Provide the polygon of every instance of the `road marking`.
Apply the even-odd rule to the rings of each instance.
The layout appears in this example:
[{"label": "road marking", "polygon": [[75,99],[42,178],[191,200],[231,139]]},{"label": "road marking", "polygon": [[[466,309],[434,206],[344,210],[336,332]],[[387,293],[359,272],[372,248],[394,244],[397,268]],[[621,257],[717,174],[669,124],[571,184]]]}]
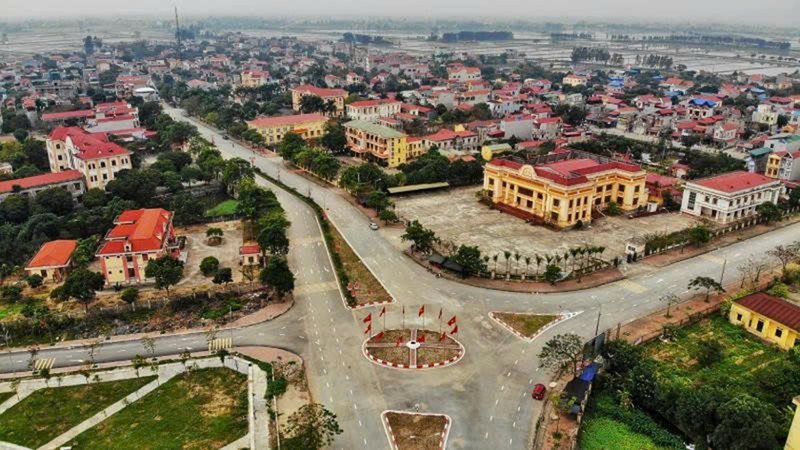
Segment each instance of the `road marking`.
[{"label": "road marking", "polygon": [[491,416],[490,417],[489,421],[492,422],[493,422],[493,415]]},{"label": "road marking", "polygon": [[304,295],[317,294],[326,292],[331,291],[338,291],[338,286],[334,280],[329,282],[325,282],[303,285],[296,287],[294,291],[296,295]]},{"label": "road marking", "polygon": [[486,432],[485,435],[485,439],[488,439],[489,432]]},{"label": "road marking", "polygon": [[232,338],[217,338],[210,340],[208,344],[208,348],[210,352],[227,349],[232,347]]},{"label": "road marking", "polygon": [[499,399],[496,399],[495,405],[496,407],[499,402]]},{"label": "road marking", "polygon": [[504,391],[505,387],[505,385],[501,386],[501,391]]},{"label": "road marking", "polygon": [[629,280],[623,280],[618,282],[619,286],[631,292],[640,294],[648,291],[648,288],[636,283]]},{"label": "road marking", "polygon": [[48,358],[44,359],[39,359],[34,361],[34,371],[39,371],[47,369],[48,370],[52,368],[55,360],[55,358]]}]

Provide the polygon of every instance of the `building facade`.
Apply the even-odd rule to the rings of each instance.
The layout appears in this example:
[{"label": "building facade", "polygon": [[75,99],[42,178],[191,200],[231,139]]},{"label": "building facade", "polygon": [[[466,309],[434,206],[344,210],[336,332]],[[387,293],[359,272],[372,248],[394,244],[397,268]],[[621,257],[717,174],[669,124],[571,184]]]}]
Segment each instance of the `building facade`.
[{"label": "building facade", "polygon": [[68,170],[57,173],[50,173],[23,178],[4,181],[0,182],[0,202],[12,194],[18,194],[31,197],[35,197],[41,191],[54,187],[60,187],[71,193],[74,199],[79,197],[85,193],[85,185],[83,175],[80,171],[74,170]]},{"label": "building facade", "polygon": [[685,183],[682,201],[681,212],[709,219],[720,224],[735,222],[756,215],[756,208],[767,201],[776,204],[783,188],[781,182],[760,174],[743,171],[737,171],[713,177],[693,181]]},{"label": "building facade", "polygon": [[797,341],[800,328],[800,307],[783,299],[762,293],[755,293],[733,301],[729,315],[729,321],[734,324],[743,326],[747,331],[786,350],[792,349]]},{"label": "building facade", "polygon": [[353,120],[376,121],[380,118],[388,117],[392,117],[401,111],[402,102],[390,99],[383,100],[367,100],[354,102],[346,106],[347,116]]},{"label": "building facade", "polygon": [[493,204],[505,206],[540,219],[544,222],[562,228],[591,223],[593,210],[607,208],[613,201],[621,209],[630,211],[646,205],[648,195],[646,187],[646,172],[636,165],[617,161],[599,162],[589,158],[576,158],[538,165],[527,164],[505,159],[495,159],[484,167],[484,188]]},{"label": "building facade", "polygon": [[260,117],[247,122],[248,126],[258,131],[264,138],[264,142],[268,145],[278,145],[286,134],[292,132],[301,135],[305,140],[320,138],[325,134],[325,126],[328,120],[323,114],[314,113],[312,114],[301,114],[288,116],[266,117]]},{"label": "building facade", "polygon": [[296,87],[291,90],[292,94],[292,104],[294,112],[300,112],[303,97],[310,95],[319,97],[325,102],[332,102],[335,106],[335,112],[331,114],[338,117],[343,116],[345,107],[344,102],[348,92],[342,89],[335,89],[321,88],[311,85],[302,85]]},{"label": "building facade", "polygon": [[361,156],[381,161],[389,167],[396,167],[407,162],[409,153],[407,135],[394,129],[366,121],[353,120],[344,124],[347,143],[351,150]]},{"label": "building facade", "polygon": [[117,173],[121,170],[132,168],[130,153],[124,148],[112,142],[103,134],[91,134],[78,127],[58,127],[49,134],[46,144],[51,172],[56,173],[73,170],[77,170],[82,173],[87,189],[96,188],[104,189],[108,182],[114,180]]},{"label": "building facade", "polygon": [[100,260],[106,285],[140,283],[149,281],[145,276],[145,269],[149,260],[165,255],[175,256],[179,253],[178,246],[173,226],[173,213],[160,208],[123,211],[115,220],[113,228],[106,234],[104,242],[96,253],[96,257]]},{"label": "building facade", "polygon": [[61,282],[66,278],[72,265],[72,255],[77,246],[77,241],[73,240],[53,240],[45,243],[28,263],[25,268],[27,275],[40,275],[44,282]]}]

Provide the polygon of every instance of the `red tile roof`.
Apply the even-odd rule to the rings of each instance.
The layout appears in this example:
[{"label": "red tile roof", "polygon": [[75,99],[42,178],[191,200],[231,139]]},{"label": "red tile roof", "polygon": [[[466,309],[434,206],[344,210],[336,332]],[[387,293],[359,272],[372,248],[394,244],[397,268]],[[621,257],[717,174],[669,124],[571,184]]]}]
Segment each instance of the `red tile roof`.
[{"label": "red tile roof", "polygon": [[424,137],[425,141],[426,140],[437,142],[445,141],[454,139],[458,137],[462,138],[466,138],[478,136],[474,132],[468,131],[459,131],[457,132],[446,129],[441,129],[435,133]]},{"label": "red tile roof", "polygon": [[301,114],[285,116],[265,117],[259,117],[251,121],[247,121],[248,125],[255,127],[269,127],[280,126],[297,125],[297,124],[327,120],[326,117],[318,113],[312,113],[308,114]]},{"label": "red tile roof", "polygon": [[69,261],[73,252],[77,245],[77,241],[73,240],[56,240],[45,243],[31,260],[26,268],[52,267],[65,266]]},{"label": "red tile roof", "polygon": [[115,221],[115,226],[106,236],[106,242],[96,254],[103,255],[122,253],[126,253],[125,248],[126,243],[132,244],[130,252],[138,252],[155,251],[161,249],[169,233],[168,225],[172,217],[172,213],[161,208],[129,210],[122,213]]},{"label": "red tile roof", "polygon": [[367,100],[357,101],[349,104],[348,106],[356,108],[372,107],[377,106],[383,104],[400,104],[400,102],[396,100],[388,99],[380,99],[378,100]]},{"label": "red tile roof", "polygon": [[73,118],[87,118],[94,117],[95,114],[93,110],[87,109],[87,110],[65,111],[67,112],[48,113],[42,114],[41,120],[45,121],[51,121],[68,119]]},{"label": "red tile roof", "polygon": [[717,176],[703,179],[695,180],[692,183],[711,189],[723,192],[731,193],[771,183],[779,182],[776,179],[770,178],[760,174],[743,171],[736,171]]},{"label": "red tile roof", "polygon": [[2,181],[0,183],[0,193],[13,192],[13,186],[19,186],[23,189],[26,189],[54,184],[82,180],[82,174],[77,170],[69,170],[57,173],[49,173],[25,178]]},{"label": "red tile roof", "polygon": [[304,92],[312,94],[323,98],[334,97],[343,97],[347,95],[347,91],[340,89],[335,89],[319,88],[315,86],[311,85],[300,85],[291,90],[293,91]]},{"label": "red tile roof", "polygon": [[746,296],[734,302],[750,310],[782,324],[795,330],[800,330],[800,307],[785,300],[759,292]]},{"label": "red tile roof", "polygon": [[256,244],[251,244],[249,245],[244,245],[240,247],[239,252],[240,255],[259,254],[261,253],[260,245]]},{"label": "red tile roof", "polygon": [[58,127],[52,131],[48,137],[51,140],[57,140],[66,142],[66,138],[70,138],[74,146],[78,148],[79,152],[76,156],[80,159],[86,160],[119,155],[126,155],[130,152],[124,148],[114,143],[108,141],[105,135],[101,134],[91,134],[78,127]]}]

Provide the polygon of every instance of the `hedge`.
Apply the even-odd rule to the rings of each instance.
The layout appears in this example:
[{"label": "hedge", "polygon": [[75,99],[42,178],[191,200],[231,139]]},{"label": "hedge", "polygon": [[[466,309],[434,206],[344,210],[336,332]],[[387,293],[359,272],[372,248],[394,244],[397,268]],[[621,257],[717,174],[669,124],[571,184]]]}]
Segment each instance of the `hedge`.
[{"label": "hedge", "polygon": [[658,446],[678,450],[683,450],[686,448],[682,439],[678,436],[666,430],[646,414],[636,409],[627,410],[616,404],[612,396],[605,394],[598,394],[593,400],[590,415],[594,417],[606,417],[624,424],[633,432],[644,435],[652,439],[653,443]]}]

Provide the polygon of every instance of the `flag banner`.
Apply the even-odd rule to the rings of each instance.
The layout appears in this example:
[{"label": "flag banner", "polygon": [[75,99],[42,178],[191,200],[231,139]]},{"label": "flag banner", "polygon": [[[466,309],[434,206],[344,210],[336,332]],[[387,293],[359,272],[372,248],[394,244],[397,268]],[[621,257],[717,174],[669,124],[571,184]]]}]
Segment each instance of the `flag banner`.
[{"label": "flag banner", "polygon": [[427,337],[423,334],[417,338],[417,342],[421,343],[425,342],[426,338]]},{"label": "flag banner", "polygon": [[384,332],[382,331],[381,330],[374,338],[374,339],[376,342],[381,341],[384,336]]},{"label": "flag banner", "polygon": [[383,307],[380,312],[379,315],[379,317],[383,316],[385,314],[386,310],[386,306],[383,306]]},{"label": "flag banner", "polygon": [[372,321],[372,317],[371,313],[367,315],[363,320],[364,323],[367,323]]},{"label": "flag banner", "polygon": [[455,315],[447,322],[448,324],[448,326],[453,326],[456,322],[456,317]]},{"label": "flag banner", "polygon": [[445,332],[441,333],[441,334],[439,338],[439,342],[443,341],[446,337],[446,332]]},{"label": "flag banner", "polygon": [[425,311],[425,307],[424,305],[420,307],[418,312],[418,316],[424,316]]},{"label": "flag banner", "polygon": [[364,332],[364,334],[368,334],[372,329],[372,325],[371,322]]},{"label": "flag banner", "polygon": [[451,331],[451,335],[453,335],[457,333],[458,333],[458,325],[456,325],[454,329]]}]

